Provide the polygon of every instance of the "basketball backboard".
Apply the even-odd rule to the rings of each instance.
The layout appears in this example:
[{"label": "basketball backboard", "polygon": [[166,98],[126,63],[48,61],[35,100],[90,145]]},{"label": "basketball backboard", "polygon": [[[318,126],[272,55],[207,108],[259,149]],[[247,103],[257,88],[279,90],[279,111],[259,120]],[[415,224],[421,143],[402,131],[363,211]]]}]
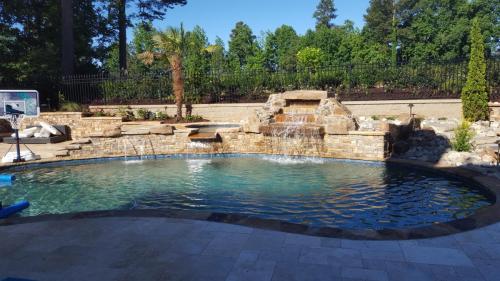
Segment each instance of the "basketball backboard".
[{"label": "basketball backboard", "polygon": [[38,91],[34,90],[0,90],[0,118],[5,118],[13,114],[21,114],[25,117],[38,117],[40,112],[39,101],[39,95]]}]

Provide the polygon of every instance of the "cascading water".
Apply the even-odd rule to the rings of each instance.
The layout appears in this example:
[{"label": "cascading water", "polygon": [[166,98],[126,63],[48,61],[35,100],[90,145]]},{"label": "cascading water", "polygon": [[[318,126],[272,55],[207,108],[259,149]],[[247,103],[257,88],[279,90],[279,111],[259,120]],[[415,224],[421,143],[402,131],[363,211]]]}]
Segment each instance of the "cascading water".
[{"label": "cascading water", "polygon": [[[321,126],[313,125],[314,115],[301,113],[289,112],[277,118],[280,122],[273,123],[269,125],[268,136],[270,136],[270,146],[272,154],[281,156],[266,157],[268,160],[284,164],[292,164],[308,162],[322,162],[317,156],[321,156],[322,142]],[[296,157],[304,154],[315,155],[315,157]],[[309,153],[313,151],[316,153]]]},{"label": "cascading water", "polygon": [[[144,149],[144,145],[136,147],[131,140],[128,137],[123,139],[123,143],[124,159],[124,163],[128,164],[141,163],[143,162]],[[138,159],[129,159],[128,146],[129,143],[131,147]]]}]

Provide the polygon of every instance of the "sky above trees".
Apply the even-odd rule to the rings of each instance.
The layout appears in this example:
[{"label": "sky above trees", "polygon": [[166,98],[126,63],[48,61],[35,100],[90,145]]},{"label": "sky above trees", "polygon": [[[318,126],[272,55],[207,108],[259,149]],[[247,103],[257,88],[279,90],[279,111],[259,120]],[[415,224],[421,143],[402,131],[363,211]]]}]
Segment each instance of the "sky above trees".
[{"label": "sky above trees", "polygon": [[[314,29],[316,23],[313,14],[319,1],[315,0],[237,0],[217,0],[213,1],[201,0],[188,0],[187,5],[168,11],[164,21],[153,23],[156,28],[163,29],[170,25],[177,26],[182,22],[187,29],[191,29],[198,25],[203,27],[207,34],[208,39],[213,42],[219,35],[226,43],[229,39],[229,35],[237,22],[242,21],[249,25],[257,37],[261,37],[261,33],[274,30],[284,24],[291,26],[300,34],[304,34],[309,29]],[[369,0],[335,0],[335,5],[337,17],[333,22],[338,25],[343,24],[345,20],[352,20],[359,29],[364,25],[363,17],[369,4]]]}]

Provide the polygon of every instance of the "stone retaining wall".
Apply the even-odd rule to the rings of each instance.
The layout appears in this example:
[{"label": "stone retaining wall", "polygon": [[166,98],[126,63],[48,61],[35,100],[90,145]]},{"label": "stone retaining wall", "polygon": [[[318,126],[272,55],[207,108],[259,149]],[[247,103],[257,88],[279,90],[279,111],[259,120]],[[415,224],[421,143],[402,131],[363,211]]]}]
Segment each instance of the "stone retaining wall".
[{"label": "stone retaining wall", "polygon": [[325,139],[307,138],[295,138],[281,139],[265,135],[239,132],[219,132],[222,142],[209,143],[201,142],[193,142],[188,138],[190,130],[178,130],[172,135],[130,135],[113,138],[106,138],[94,137],[90,138],[90,143],[82,144],[80,149],[70,150],[70,158],[83,158],[117,156],[129,156],[163,154],[192,153],[246,153],[299,155],[370,160],[385,160],[389,155],[387,148],[387,134],[378,132],[351,132],[345,135],[325,135]]},{"label": "stone retaining wall", "polygon": [[84,138],[90,136],[93,132],[102,131],[108,128],[116,127],[122,125],[122,121],[120,117],[82,117],[82,112],[44,112],[37,118],[27,118],[23,120],[22,126],[24,127],[37,124],[37,122],[42,121],[46,122],[52,125],[67,125],[70,129],[72,139]]},{"label": "stone retaining wall", "polygon": [[[439,99],[437,100],[397,100],[375,101],[344,101],[343,104],[356,116],[396,116],[409,113],[409,104],[414,104],[413,113],[423,117],[433,117],[438,118],[443,117],[460,119],[462,115],[460,99]],[[246,119],[254,113],[256,109],[259,109],[265,104],[261,103],[243,103],[239,104],[197,104],[193,105],[193,114],[202,116],[210,121],[223,122],[239,122]],[[169,116],[174,116],[176,111],[175,105],[133,105],[129,107],[133,110],[141,108],[147,109],[154,112],[166,112]],[[102,110],[105,112],[116,113],[120,107],[116,105],[107,105],[105,106],[90,106],[90,110],[94,112]]]}]

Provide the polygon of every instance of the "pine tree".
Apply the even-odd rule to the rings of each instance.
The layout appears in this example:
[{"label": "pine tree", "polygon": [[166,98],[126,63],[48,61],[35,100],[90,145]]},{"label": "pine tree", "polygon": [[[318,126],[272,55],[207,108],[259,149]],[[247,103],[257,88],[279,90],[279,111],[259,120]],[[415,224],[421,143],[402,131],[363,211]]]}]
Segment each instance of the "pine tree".
[{"label": "pine tree", "polygon": [[486,120],[489,114],[488,109],[488,97],[486,81],[486,66],[484,54],[484,39],[481,33],[479,22],[476,17],[473,21],[470,35],[471,45],[470,62],[469,60],[467,79],[466,83],[462,91],[461,100],[462,98],[463,115],[466,120],[471,121]]},{"label": "pine tree", "polygon": [[329,28],[333,26],[332,20],[333,20],[337,17],[336,12],[337,11],[335,7],[334,2],[333,0],[320,0],[320,3],[319,3],[313,16],[316,20],[316,27],[325,26]]}]

